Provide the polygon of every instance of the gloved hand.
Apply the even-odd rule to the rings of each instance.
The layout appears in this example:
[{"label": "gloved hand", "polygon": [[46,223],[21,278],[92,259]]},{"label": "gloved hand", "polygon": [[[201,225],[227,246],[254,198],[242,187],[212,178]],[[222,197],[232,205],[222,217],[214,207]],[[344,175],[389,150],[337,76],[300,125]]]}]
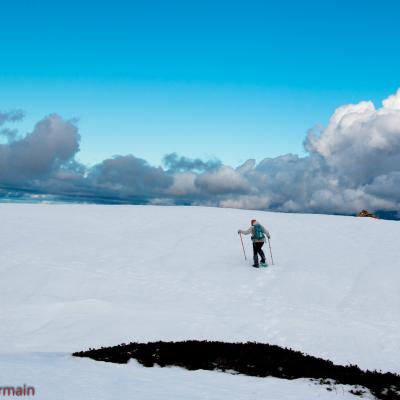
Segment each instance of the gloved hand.
[{"label": "gloved hand", "polygon": [[239,231],[236,233],[240,234],[241,232],[241,230],[237,230]]},{"label": "gloved hand", "polygon": [[268,233],[267,238],[270,239],[271,237],[270,233],[269,235]]}]

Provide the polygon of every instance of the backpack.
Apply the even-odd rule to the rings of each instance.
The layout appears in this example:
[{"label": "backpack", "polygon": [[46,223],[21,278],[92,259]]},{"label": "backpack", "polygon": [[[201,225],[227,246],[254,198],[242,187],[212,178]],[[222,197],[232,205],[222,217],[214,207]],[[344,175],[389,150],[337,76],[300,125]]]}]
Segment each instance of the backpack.
[{"label": "backpack", "polygon": [[262,226],[259,224],[255,224],[254,226],[254,230],[253,239],[256,240],[263,240],[265,237]]}]

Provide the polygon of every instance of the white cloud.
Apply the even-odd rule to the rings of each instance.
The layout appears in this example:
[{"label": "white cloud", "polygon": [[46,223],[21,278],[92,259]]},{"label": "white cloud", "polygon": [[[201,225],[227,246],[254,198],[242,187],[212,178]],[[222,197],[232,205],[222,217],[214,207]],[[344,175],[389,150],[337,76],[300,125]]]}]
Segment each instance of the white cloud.
[{"label": "white cloud", "polygon": [[23,138],[7,144],[0,145],[0,181],[18,183],[36,179],[46,178],[62,164],[71,160],[79,149],[80,136],[77,128],[72,122],[64,120],[56,114],[51,114],[36,124],[34,130]]},{"label": "white cloud", "polygon": [[390,95],[387,99],[383,100],[383,106],[385,109],[400,110],[400,89],[398,89],[396,93],[392,95]]},{"label": "white cloud", "polygon": [[218,205],[221,207],[228,208],[253,209],[268,209],[270,206],[270,198],[266,196],[243,195],[238,197],[228,198],[220,201]]},{"label": "white cloud", "polygon": [[306,143],[306,147],[311,153],[315,153],[321,156],[334,173],[348,185],[355,187],[371,183],[375,177],[400,169],[400,107],[400,91],[396,95],[384,100],[382,108],[376,109],[371,102],[364,102],[354,105],[348,105],[338,108],[331,118],[327,127],[321,131],[320,136],[309,134]]},{"label": "white cloud", "polygon": [[181,173],[179,172],[174,174],[173,179],[173,184],[167,190],[170,195],[175,196],[187,196],[195,194],[199,192],[199,189],[195,186],[195,182],[197,175],[191,172],[183,172]]},{"label": "white cloud", "polygon": [[210,195],[218,195],[232,193],[243,193],[250,190],[250,186],[248,182],[244,177],[244,176],[232,168],[227,166],[221,166],[218,170],[203,173],[198,176],[195,181],[195,186],[202,191]]},{"label": "white cloud", "polygon": [[[237,168],[225,165],[217,160],[206,161],[178,156],[174,153],[166,156],[164,162],[166,169],[153,167],[144,160],[131,155],[113,157],[102,162],[89,169],[75,161],[74,157],[79,148],[79,134],[74,122],[64,120],[56,114],[51,115],[38,123],[32,133],[21,139],[16,139],[0,146],[0,185],[11,184],[32,187],[42,193],[86,196],[95,199],[116,199],[120,201],[131,201],[138,196],[146,197],[149,202],[167,204],[172,201],[226,207],[302,212],[354,213],[362,209],[400,211],[400,91],[384,100],[378,109],[369,101],[341,106],[332,115],[326,127],[317,126],[308,133],[304,143],[308,155],[304,157],[288,154],[273,158],[266,158],[257,164],[254,159],[249,159]],[[22,113],[0,113],[0,125],[8,124],[22,119]]]}]

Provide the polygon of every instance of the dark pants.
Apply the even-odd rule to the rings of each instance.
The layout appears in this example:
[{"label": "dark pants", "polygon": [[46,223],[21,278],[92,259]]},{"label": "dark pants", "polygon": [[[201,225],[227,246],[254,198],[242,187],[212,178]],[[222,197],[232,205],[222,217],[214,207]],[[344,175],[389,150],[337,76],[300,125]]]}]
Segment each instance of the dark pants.
[{"label": "dark pants", "polygon": [[254,265],[258,265],[259,263],[258,258],[258,254],[259,254],[261,258],[261,262],[264,263],[266,262],[264,251],[263,253],[262,247],[264,244],[264,242],[253,242],[253,255]]}]

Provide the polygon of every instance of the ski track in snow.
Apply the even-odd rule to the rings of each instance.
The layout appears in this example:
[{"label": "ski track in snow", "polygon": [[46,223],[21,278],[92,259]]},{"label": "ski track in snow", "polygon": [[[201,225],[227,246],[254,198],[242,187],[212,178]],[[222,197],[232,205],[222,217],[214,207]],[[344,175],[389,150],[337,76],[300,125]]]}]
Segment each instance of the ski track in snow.
[{"label": "ski track in snow", "polygon": [[[400,306],[398,244],[400,226],[399,222],[336,216],[293,214],[199,207],[118,206],[84,205],[35,205],[1,204],[2,238],[0,245],[0,296],[2,307],[0,311],[0,368],[6,378],[10,361],[25,356],[28,364],[35,359],[35,352],[71,353],[77,350],[134,341],[201,339],[232,341],[259,341],[289,347],[342,364],[358,364],[361,368],[400,372]],[[270,230],[275,265],[264,269],[251,269],[252,251],[249,236],[243,236],[248,260],[244,260],[237,229],[246,228],[254,216]],[[100,366],[80,360],[71,361],[65,355],[53,362],[65,366],[76,379],[72,367],[89,369],[106,375],[106,371],[122,371],[124,367]],[[251,379],[252,385],[258,378],[225,377],[213,372],[199,372],[195,377],[218,376],[217,380]],[[155,371],[158,377],[176,376],[179,383],[184,370]],[[150,374],[149,370],[135,365],[135,374]],[[43,372],[49,359],[43,356]],[[323,396],[335,396],[324,389]],[[270,260],[267,244],[263,249]]]}]

